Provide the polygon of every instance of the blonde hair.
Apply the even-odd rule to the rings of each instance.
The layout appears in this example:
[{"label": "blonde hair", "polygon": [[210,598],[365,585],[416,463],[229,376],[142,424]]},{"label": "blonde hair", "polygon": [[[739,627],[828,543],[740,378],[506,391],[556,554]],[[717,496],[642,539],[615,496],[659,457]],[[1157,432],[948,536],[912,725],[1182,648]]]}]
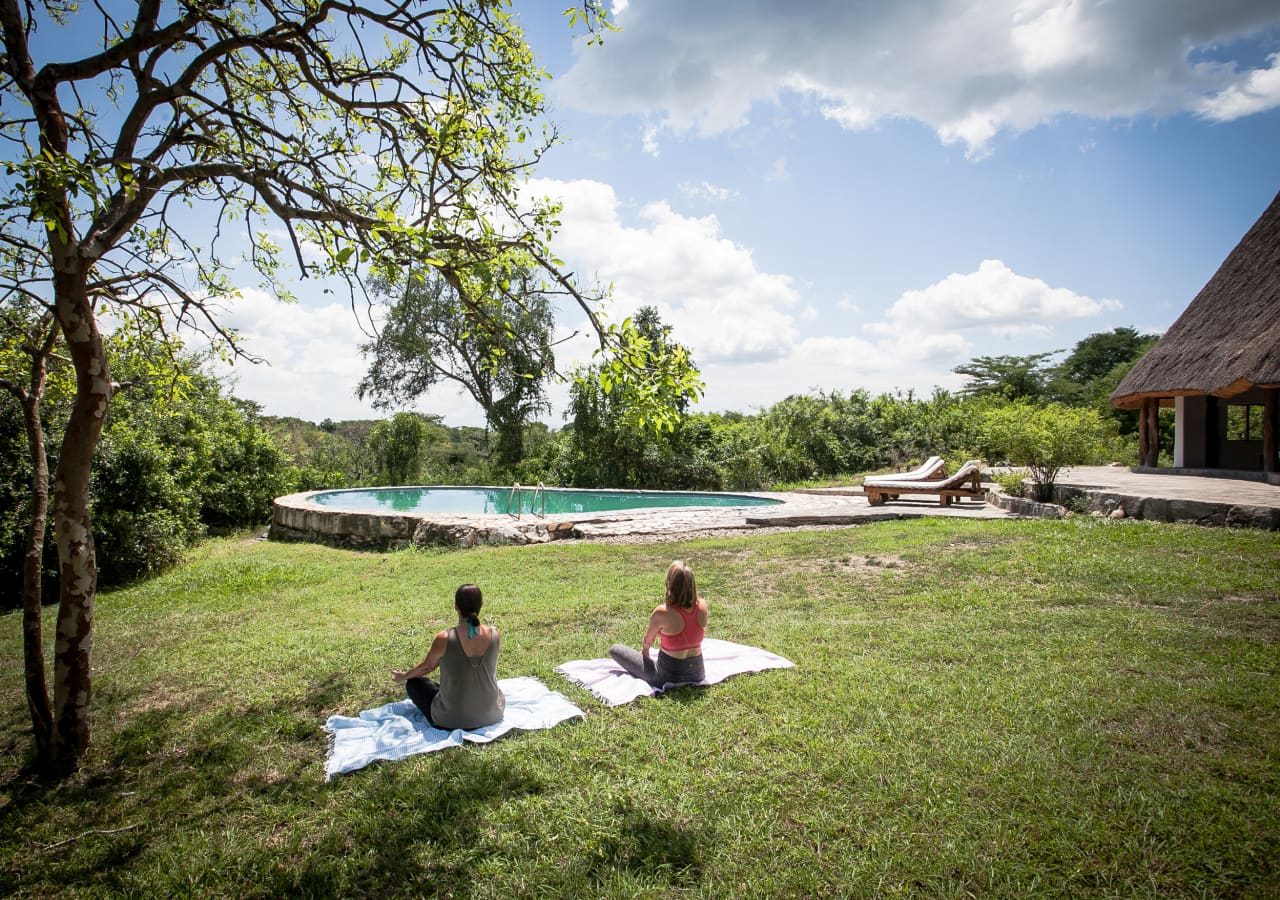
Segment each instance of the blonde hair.
[{"label": "blonde hair", "polygon": [[694,575],[690,567],[681,560],[677,560],[672,562],[667,571],[666,580],[666,590],[665,603],[685,609],[692,609],[695,605],[698,597]]}]

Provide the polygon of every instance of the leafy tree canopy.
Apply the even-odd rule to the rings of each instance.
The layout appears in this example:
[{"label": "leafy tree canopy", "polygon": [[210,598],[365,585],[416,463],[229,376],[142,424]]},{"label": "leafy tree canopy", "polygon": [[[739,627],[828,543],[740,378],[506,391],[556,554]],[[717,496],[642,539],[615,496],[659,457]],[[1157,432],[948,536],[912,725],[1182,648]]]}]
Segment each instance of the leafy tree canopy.
[{"label": "leafy tree canopy", "polygon": [[1105,376],[1121,363],[1132,363],[1150,348],[1158,339],[1159,335],[1138,333],[1133,327],[1116,327],[1110,332],[1095,333],[1081,340],[1057,368],[1058,376],[1076,383],[1086,383]]},{"label": "leafy tree canopy", "polygon": [[[593,324],[617,380],[638,382],[636,395],[658,422],[674,416],[662,387],[647,388],[655,370],[636,364],[626,331],[601,321],[595,296],[583,293],[548,251],[558,223],[553,203],[520,204],[518,193],[525,172],[555,139],[554,130],[539,130],[544,76],[503,0],[443,0],[438,4],[313,0],[107,0],[83,8],[58,0],[0,0],[0,166],[0,305],[21,297],[53,312],[76,375],[76,390],[54,473],[53,523],[62,572],[55,674],[55,769],[70,770],[89,743],[90,649],[97,567],[89,508],[90,471],[111,398],[111,374],[97,319],[108,308],[152,309],[237,347],[235,334],[222,322],[221,305],[239,292],[223,261],[243,256],[277,294],[288,299],[287,257],[302,276],[331,276],[350,283],[353,300],[368,274],[390,275],[413,263],[435,267],[476,317],[503,326],[491,297],[508,291],[510,271],[536,271],[545,289],[577,304]],[[603,19],[599,2],[586,0],[575,14],[591,25]],[[689,377],[678,368],[656,370],[661,377]],[[82,35],[93,35],[94,46],[77,45]]]},{"label": "leafy tree canopy", "polygon": [[980,356],[968,363],[954,368],[954,373],[968,376],[971,380],[959,392],[967,396],[996,396],[1011,400],[1040,398],[1045,394],[1049,376],[1045,363],[1059,350],[1025,356]]},{"label": "leafy tree canopy", "polygon": [[[663,323],[656,308],[645,306],[623,322],[620,333],[625,336],[625,365],[648,369],[657,376],[642,384],[619,377],[620,360],[579,370],[570,389],[570,414],[572,420],[562,478],[578,486],[657,487],[664,471],[672,469],[671,458],[682,453],[681,443],[683,419],[656,422],[646,414],[655,402],[683,414],[701,394],[702,386],[687,349],[672,338],[670,326]],[[683,369],[687,376],[675,375],[676,366]]]},{"label": "leafy tree canopy", "polygon": [[360,397],[371,397],[378,408],[410,404],[439,384],[451,382],[463,388],[479,405],[497,436],[495,458],[503,467],[512,468],[524,457],[523,430],[536,414],[549,411],[544,384],[555,373],[551,346],[552,310],[548,296],[534,287],[537,280],[524,271],[508,276],[508,289],[486,300],[498,308],[487,315],[476,315],[442,276],[430,268],[415,271],[402,280],[379,278],[374,291],[387,305],[387,316],[375,339],[361,348],[371,360],[369,371],[358,387]]}]

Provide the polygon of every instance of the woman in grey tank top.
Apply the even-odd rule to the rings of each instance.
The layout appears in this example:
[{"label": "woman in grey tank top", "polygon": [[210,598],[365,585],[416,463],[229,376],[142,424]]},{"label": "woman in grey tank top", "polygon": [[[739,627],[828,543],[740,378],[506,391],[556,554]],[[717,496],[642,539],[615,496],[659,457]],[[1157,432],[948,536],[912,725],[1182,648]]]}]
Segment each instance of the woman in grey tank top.
[{"label": "woman in grey tank top", "polygon": [[[478,613],[482,605],[481,591],[476,585],[464,584],[455,593],[455,605],[459,618],[457,626],[437,633],[426,656],[418,665],[407,671],[392,670],[393,681],[405,685],[407,694],[433,727],[449,730],[479,728],[501,720],[505,710],[505,699],[496,681],[496,665],[500,647],[500,634],[495,627],[480,624]],[[440,671],[440,685],[424,677],[438,667]]]}]

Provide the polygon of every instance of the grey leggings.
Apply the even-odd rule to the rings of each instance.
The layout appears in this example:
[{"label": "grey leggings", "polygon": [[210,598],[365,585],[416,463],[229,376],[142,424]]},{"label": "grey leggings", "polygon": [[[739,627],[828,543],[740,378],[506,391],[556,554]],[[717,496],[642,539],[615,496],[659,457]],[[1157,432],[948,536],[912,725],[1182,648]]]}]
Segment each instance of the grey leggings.
[{"label": "grey leggings", "polygon": [[638,651],[628,646],[616,644],[609,649],[609,656],[622,667],[627,673],[646,682],[655,687],[661,687],[665,684],[699,682],[705,677],[703,657],[698,655],[683,659],[675,658],[660,650],[658,654],[656,663],[646,654],[642,656]]}]

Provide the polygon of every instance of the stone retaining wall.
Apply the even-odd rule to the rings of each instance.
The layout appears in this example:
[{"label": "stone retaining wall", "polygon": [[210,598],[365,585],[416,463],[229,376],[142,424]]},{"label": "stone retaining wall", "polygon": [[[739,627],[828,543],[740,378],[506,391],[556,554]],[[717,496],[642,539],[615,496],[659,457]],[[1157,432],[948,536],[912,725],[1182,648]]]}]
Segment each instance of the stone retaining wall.
[{"label": "stone retaining wall", "polygon": [[1064,518],[1068,512],[1065,507],[1051,503],[1043,503],[1020,497],[1016,497],[1005,493],[997,488],[988,489],[986,499],[987,503],[1020,516],[1055,519]]},{"label": "stone retaining wall", "polygon": [[1019,515],[1046,518],[1063,518],[1071,512],[1121,518],[1215,526],[1258,528],[1264,530],[1280,530],[1280,508],[1185,499],[1157,498],[1126,494],[1086,486],[1055,484],[1052,503],[1041,503],[1008,495],[997,489],[989,491],[986,502]]},{"label": "stone retaining wall", "polygon": [[296,494],[275,499],[269,536],[272,540],[317,542],[350,549],[373,550],[391,550],[409,547],[471,547],[485,545],[544,543],[554,540],[582,536],[573,521],[522,521],[496,516],[475,517],[480,521],[469,520],[465,517],[433,517],[380,513],[353,513],[319,508],[307,501],[310,494]]},{"label": "stone retaining wall", "polygon": [[1069,508],[1082,507],[1084,512],[1111,516],[1120,511],[1123,517],[1168,522],[1187,523],[1210,526],[1246,527],[1267,530],[1280,530],[1280,508],[1199,500],[1145,497],[1074,485],[1054,485],[1054,501]]}]

